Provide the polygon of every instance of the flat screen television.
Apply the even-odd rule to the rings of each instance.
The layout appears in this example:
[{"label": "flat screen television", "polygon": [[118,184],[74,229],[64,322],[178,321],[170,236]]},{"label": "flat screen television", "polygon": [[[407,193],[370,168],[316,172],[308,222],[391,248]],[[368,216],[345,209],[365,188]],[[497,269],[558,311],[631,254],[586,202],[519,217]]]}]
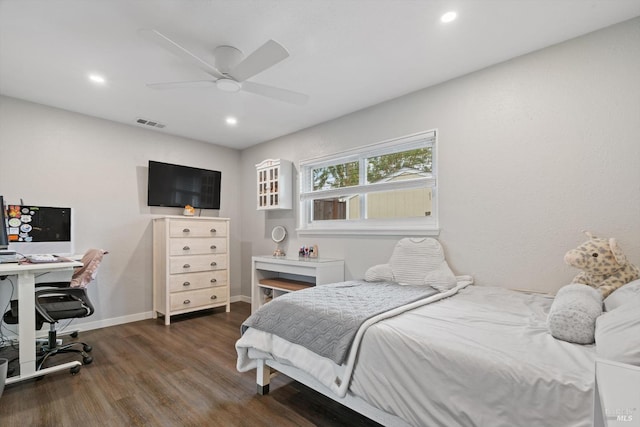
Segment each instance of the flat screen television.
[{"label": "flat screen television", "polygon": [[154,161],[149,161],[148,182],[148,206],[183,207],[187,205],[201,209],[220,209],[221,171],[216,171]]}]

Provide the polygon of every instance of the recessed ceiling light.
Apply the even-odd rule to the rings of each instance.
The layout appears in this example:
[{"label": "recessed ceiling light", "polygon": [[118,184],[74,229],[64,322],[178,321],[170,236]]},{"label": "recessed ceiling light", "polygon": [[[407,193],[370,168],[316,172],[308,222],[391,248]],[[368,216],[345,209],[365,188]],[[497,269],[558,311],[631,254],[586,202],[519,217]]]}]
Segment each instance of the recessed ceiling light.
[{"label": "recessed ceiling light", "polygon": [[89,76],[89,80],[95,83],[100,84],[104,84],[105,82],[105,78],[99,75],[95,74],[90,74]]},{"label": "recessed ceiling light", "polygon": [[227,117],[225,120],[228,125],[232,126],[237,124],[237,119],[234,117]]},{"label": "recessed ceiling light", "polygon": [[457,17],[457,13],[454,11],[449,11],[441,16],[440,20],[444,23],[448,23],[454,21]]}]

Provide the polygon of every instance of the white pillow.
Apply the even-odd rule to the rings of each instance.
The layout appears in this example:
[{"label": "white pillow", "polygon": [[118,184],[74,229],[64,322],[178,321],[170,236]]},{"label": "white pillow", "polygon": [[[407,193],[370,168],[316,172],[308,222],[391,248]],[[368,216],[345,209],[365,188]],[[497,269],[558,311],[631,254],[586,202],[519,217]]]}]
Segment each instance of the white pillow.
[{"label": "white pillow", "polygon": [[590,344],[594,342],[596,318],[602,314],[602,294],[596,289],[583,284],[570,284],[561,288],[556,295],[550,309],[547,320],[548,330],[554,338],[573,343],[582,344]]},{"label": "white pillow", "polygon": [[634,296],[628,300],[628,302],[612,311],[605,313],[597,319],[595,332],[596,350],[599,357],[633,365],[640,366],[640,294]]},{"label": "white pillow", "polygon": [[370,282],[381,281],[394,281],[402,284],[431,286],[441,292],[448,290],[456,286],[457,281],[446,261],[443,249],[439,242],[433,238],[403,238],[395,246],[388,264],[379,264],[368,269],[365,274],[365,280]]},{"label": "white pillow", "polygon": [[386,281],[393,281],[393,273],[389,264],[380,264],[369,268],[365,273],[365,281],[371,282]]},{"label": "white pillow", "polygon": [[424,284],[432,287],[436,289],[440,292],[445,292],[450,289],[456,286],[457,280],[453,273],[448,266],[445,261],[443,265],[437,270],[429,272],[425,275]]},{"label": "white pillow", "polygon": [[633,281],[628,283],[617,289],[608,296],[604,301],[604,309],[608,312],[613,310],[623,305],[631,300],[635,296],[640,294],[640,279]]}]

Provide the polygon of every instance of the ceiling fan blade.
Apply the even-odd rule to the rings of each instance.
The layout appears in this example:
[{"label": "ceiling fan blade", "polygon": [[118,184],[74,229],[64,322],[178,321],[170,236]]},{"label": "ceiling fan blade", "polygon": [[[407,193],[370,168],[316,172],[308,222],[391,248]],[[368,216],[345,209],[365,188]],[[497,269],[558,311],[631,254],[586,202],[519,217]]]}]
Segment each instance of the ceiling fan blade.
[{"label": "ceiling fan blade", "polygon": [[275,99],[281,101],[297,105],[303,105],[307,103],[309,98],[307,95],[275,87],[252,82],[242,82],[242,90],[259,95]]},{"label": "ceiling fan blade", "polygon": [[162,90],[167,89],[192,88],[197,88],[210,87],[215,85],[215,81],[211,80],[203,80],[201,81],[195,81],[173,82],[165,82],[151,83],[147,83],[146,86],[153,89],[158,89]]},{"label": "ceiling fan blade", "polygon": [[269,40],[259,48],[234,67],[230,74],[237,82],[242,82],[254,76],[290,56],[285,48],[273,40]]},{"label": "ceiling fan blade", "polygon": [[172,40],[158,31],[153,29],[141,29],[137,31],[140,36],[162,47],[182,59],[192,64],[218,79],[224,76],[214,67]]}]

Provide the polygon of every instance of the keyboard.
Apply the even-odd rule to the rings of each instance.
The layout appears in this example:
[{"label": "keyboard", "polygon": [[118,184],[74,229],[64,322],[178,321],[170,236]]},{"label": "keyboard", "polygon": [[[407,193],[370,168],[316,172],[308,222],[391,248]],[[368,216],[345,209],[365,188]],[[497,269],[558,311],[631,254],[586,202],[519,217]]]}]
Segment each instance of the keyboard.
[{"label": "keyboard", "polygon": [[36,255],[29,255],[25,257],[32,263],[45,263],[58,262],[58,257],[54,255],[46,254],[40,254]]}]

